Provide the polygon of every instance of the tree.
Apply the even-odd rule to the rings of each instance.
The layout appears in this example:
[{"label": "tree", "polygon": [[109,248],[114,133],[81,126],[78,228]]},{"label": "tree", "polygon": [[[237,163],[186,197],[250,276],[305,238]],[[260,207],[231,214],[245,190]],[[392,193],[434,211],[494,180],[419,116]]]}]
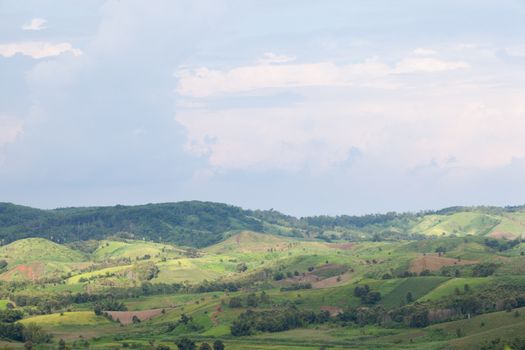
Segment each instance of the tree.
[{"label": "tree", "polygon": [[28,323],[30,324],[26,324],[22,331],[24,340],[29,341],[33,343],[45,343],[50,341],[51,339],[51,335],[47,333],[39,326],[34,323]]},{"label": "tree", "polygon": [[236,271],[240,273],[243,272],[245,272],[248,268],[246,264],[247,263],[241,262],[243,263],[239,263],[236,267]]},{"label": "tree", "polygon": [[196,349],[196,345],[194,341],[193,341],[187,337],[183,337],[176,341],[176,344],[179,350],[194,350]]},{"label": "tree", "polygon": [[375,304],[381,300],[381,294],[378,292],[374,291],[370,291],[369,293],[364,296],[361,297],[361,300],[363,304],[366,304],[371,305]]},{"label": "tree", "polygon": [[238,319],[233,322],[230,329],[231,329],[231,334],[234,336],[240,336],[251,335],[252,333],[251,325],[241,319]]},{"label": "tree", "polygon": [[186,325],[190,322],[192,321],[192,317],[191,316],[187,316],[184,312],[183,314],[181,314],[179,322],[184,324]]},{"label": "tree", "polygon": [[408,292],[406,295],[406,302],[409,303],[413,302],[413,296],[411,292]]},{"label": "tree", "polygon": [[258,299],[256,295],[253,293],[252,293],[248,295],[246,299],[246,303],[247,307],[257,307],[258,303]]},{"label": "tree", "polygon": [[270,299],[268,295],[265,291],[262,291],[260,294],[260,298],[259,298],[261,303],[264,304],[266,304],[270,302]]},{"label": "tree", "polygon": [[212,347],[207,343],[205,342],[201,344],[199,350],[212,350]]},{"label": "tree", "polygon": [[215,342],[214,340],[213,346],[213,350],[224,350],[225,348],[225,347],[222,341],[218,340],[216,340]]},{"label": "tree", "polygon": [[232,308],[238,308],[243,306],[242,301],[240,297],[232,297],[229,302],[229,306]]}]

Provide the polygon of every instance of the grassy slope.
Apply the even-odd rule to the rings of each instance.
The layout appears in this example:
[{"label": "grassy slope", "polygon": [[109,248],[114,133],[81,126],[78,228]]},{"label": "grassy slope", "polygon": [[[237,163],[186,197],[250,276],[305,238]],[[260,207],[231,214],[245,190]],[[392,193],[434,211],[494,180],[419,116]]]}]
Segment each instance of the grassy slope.
[{"label": "grassy slope", "polygon": [[[234,280],[269,267],[287,272],[307,273],[309,267],[315,267],[314,273],[328,265],[345,266],[354,270],[349,279],[328,288],[281,292],[277,285],[265,287],[270,299],[279,304],[290,302],[304,309],[318,310],[323,306],[335,306],[343,308],[360,305],[360,300],[352,295],[355,285],[367,284],[374,290],[380,291],[383,297],[382,302],[387,308],[398,306],[410,291],[415,300],[437,299],[442,296],[453,294],[456,288],[462,289],[467,282],[474,289],[503,278],[499,276],[487,278],[454,278],[435,276],[382,280],[381,276],[387,272],[405,269],[410,261],[424,251],[433,252],[438,245],[445,245],[450,251],[446,254],[477,254],[484,259],[496,258],[476,242],[462,238],[441,238],[435,241],[407,242],[364,242],[351,245],[308,241],[264,235],[251,232],[243,232],[202,251],[202,256],[197,258],[179,257],[177,250],[165,261],[160,260],[165,246],[141,241],[113,242],[103,242],[96,255],[98,259],[129,257],[147,247],[157,249],[150,261],[156,263],[160,270],[159,276],[153,282],[199,281],[203,279],[213,280],[221,277]],[[246,349],[318,349],[325,340],[333,348],[437,349],[450,339],[449,333],[431,328],[427,330],[401,329],[388,329],[373,327],[356,328],[318,327],[271,334],[261,334],[247,338],[229,338],[229,325],[243,309],[230,309],[227,305],[229,298],[234,295],[246,295],[247,292],[230,293],[215,292],[195,295],[182,294],[157,296],[127,300],[126,305],[132,310],[144,310],[154,308],[175,308],[164,315],[138,325],[119,327],[113,323],[108,324],[88,312],[58,314],[34,317],[26,320],[38,323],[57,336],[73,338],[81,334],[88,336],[102,336],[100,340],[93,343],[93,348],[106,348],[112,344],[122,345],[113,339],[109,333],[121,334],[135,341],[147,343],[145,335],[163,328],[167,322],[176,322],[182,313],[190,314],[204,328],[201,332],[190,333],[192,337],[202,339],[217,336],[224,338],[231,348]],[[75,276],[69,279],[70,285],[58,285],[65,290],[78,286],[79,277],[102,277],[108,272],[118,272],[131,267],[123,265],[100,270]],[[235,273],[236,265],[244,261],[248,266],[248,271],[242,274]],[[160,341],[165,338],[173,339],[179,334],[165,334],[152,337]],[[222,300],[226,304],[216,318],[212,317]],[[515,256],[510,261],[521,265],[523,257]],[[69,325],[69,317],[78,319]],[[522,282],[523,278],[513,277],[518,282]],[[505,273],[513,273],[518,270],[512,270]]]},{"label": "grassy slope", "polygon": [[146,255],[150,255],[152,257],[161,256],[166,257],[180,255],[182,250],[170,244],[163,244],[150,242],[126,240],[128,241],[114,241],[102,240],[99,246],[93,253],[93,259],[97,261],[126,258],[134,259],[141,258]]},{"label": "grassy slope", "polygon": [[42,238],[29,238],[25,239],[19,240],[4,246],[0,247],[0,257],[8,261],[10,265],[26,264],[33,262],[55,262],[72,263],[85,261],[86,257],[81,253],[64,246]]}]

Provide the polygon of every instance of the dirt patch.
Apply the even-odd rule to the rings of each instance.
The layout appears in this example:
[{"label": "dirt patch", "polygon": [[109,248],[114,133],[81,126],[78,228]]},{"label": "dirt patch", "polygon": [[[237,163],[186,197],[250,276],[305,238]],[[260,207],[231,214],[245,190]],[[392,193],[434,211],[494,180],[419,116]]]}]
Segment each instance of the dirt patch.
[{"label": "dirt patch", "polygon": [[495,232],[490,233],[490,237],[498,239],[506,239],[511,240],[516,238],[517,236],[516,234],[508,232],[497,231],[493,231]]},{"label": "dirt patch", "polygon": [[322,279],[340,275],[348,271],[348,267],[344,265],[332,264],[327,264],[317,267],[311,272],[310,273],[319,277]]},{"label": "dirt patch", "polygon": [[312,288],[327,288],[339,285],[350,280],[352,275],[347,266],[335,264],[326,264],[315,268],[312,272],[307,272],[298,276],[294,276],[277,282],[278,285],[283,286],[291,285],[301,283],[308,283],[312,284]]},{"label": "dirt patch", "polygon": [[41,263],[33,263],[27,264],[19,265],[8,271],[2,274],[0,277],[1,280],[10,281],[16,279],[17,277],[25,280],[34,281],[38,280],[42,278],[44,274],[44,265]]},{"label": "dirt patch", "polygon": [[213,321],[214,326],[218,326],[220,323],[218,318],[222,311],[221,305],[217,305],[215,308],[215,310],[212,314],[211,317],[212,323]]},{"label": "dirt patch", "polygon": [[317,289],[320,288],[327,288],[337,286],[346,282],[350,280],[352,276],[351,273],[345,273],[339,276],[335,276],[317,281],[313,283],[312,282],[312,287]]},{"label": "dirt patch", "polygon": [[433,271],[441,270],[440,269],[445,266],[462,265],[469,265],[478,263],[478,261],[472,260],[457,259],[445,257],[441,257],[437,255],[426,255],[415,259],[411,262],[410,266],[409,271],[419,273],[426,270]]},{"label": "dirt patch", "polygon": [[339,307],[331,306],[321,306],[320,310],[323,311],[328,311],[331,317],[334,317],[342,313],[343,313],[343,309]]},{"label": "dirt patch", "polygon": [[333,249],[349,250],[351,249],[356,245],[352,243],[327,243],[326,246]]},{"label": "dirt patch", "polygon": [[108,313],[114,321],[120,321],[121,324],[126,325],[133,323],[133,317],[135,316],[141,321],[145,321],[162,314],[162,310],[168,311],[168,309],[150,309],[152,310],[132,311],[106,311],[107,315]]}]

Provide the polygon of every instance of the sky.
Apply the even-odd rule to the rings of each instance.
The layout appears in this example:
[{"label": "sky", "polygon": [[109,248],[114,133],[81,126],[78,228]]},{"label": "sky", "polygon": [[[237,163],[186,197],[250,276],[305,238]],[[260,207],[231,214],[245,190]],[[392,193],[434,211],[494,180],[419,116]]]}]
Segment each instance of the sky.
[{"label": "sky", "polygon": [[0,0],[0,201],[45,208],[205,200],[222,202],[253,209],[274,209],[297,216],[350,214],[437,209],[457,205],[514,205],[525,204],[525,2],[521,0],[354,0],[350,1],[266,0],[40,1]]}]

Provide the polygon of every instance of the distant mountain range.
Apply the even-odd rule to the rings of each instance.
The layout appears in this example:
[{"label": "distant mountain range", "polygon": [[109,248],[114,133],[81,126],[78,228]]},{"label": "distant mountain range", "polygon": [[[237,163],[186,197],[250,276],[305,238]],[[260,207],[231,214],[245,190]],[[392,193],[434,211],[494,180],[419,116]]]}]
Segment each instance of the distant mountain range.
[{"label": "distant mountain range", "polygon": [[357,216],[318,216],[298,218],[272,210],[245,210],[239,207],[219,203],[195,201],[127,206],[62,208],[50,210],[39,209],[7,203],[0,203],[0,239],[3,244],[27,237],[42,237],[60,243],[94,239],[99,240],[115,236],[161,242],[169,242],[184,246],[203,247],[219,242],[234,233],[244,230],[288,236],[323,239],[327,241],[340,239],[352,241],[367,240],[419,239],[426,236],[479,235],[510,239],[521,237],[525,232],[525,206],[511,207],[453,207],[437,211],[414,213],[392,213]]}]

